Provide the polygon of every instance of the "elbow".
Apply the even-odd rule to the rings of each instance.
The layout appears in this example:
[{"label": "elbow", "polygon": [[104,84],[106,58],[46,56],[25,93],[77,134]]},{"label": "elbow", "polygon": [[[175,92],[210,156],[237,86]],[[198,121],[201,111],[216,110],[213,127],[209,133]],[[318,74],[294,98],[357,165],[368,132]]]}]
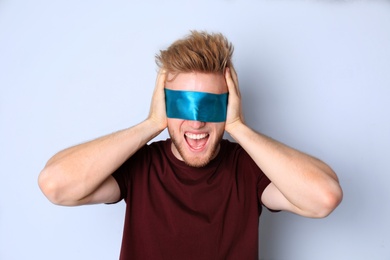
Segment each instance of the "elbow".
[{"label": "elbow", "polygon": [[338,184],[336,188],[335,186],[332,190],[328,190],[324,192],[321,196],[321,198],[318,203],[317,211],[314,213],[312,217],[317,218],[324,218],[330,215],[337,207],[341,202],[343,197],[343,193],[341,188]]},{"label": "elbow", "polygon": [[60,200],[57,194],[58,186],[51,176],[49,170],[45,168],[41,172],[38,178],[38,185],[42,192],[48,200],[54,204],[59,205],[61,205]]},{"label": "elbow", "polygon": [[60,184],[62,183],[58,178],[60,177],[52,170],[54,169],[46,168],[41,171],[41,172],[38,178],[38,185],[42,192],[48,200],[52,203],[56,205],[65,206],[69,206],[70,204],[66,202],[66,198],[64,196],[66,193],[61,190],[63,185]]}]

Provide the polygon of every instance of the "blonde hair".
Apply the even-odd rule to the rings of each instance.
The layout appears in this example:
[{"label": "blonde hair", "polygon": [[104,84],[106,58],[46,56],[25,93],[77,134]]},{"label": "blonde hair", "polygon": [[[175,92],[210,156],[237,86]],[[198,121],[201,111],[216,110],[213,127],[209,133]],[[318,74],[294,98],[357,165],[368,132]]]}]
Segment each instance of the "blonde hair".
[{"label": "blonde hair", "polygon": [[202,31],[192,31],[189,35],[176,41],[165,50],[160,50],[160,54],[155,56],[156,62],[160,69],[163,69],[170,73],[176,74],[180,73],[193,72],[216,73],[223,73],[226,67],[232,66],[233,45],[227,40],[227,38],[220,33],[209,33]]}]

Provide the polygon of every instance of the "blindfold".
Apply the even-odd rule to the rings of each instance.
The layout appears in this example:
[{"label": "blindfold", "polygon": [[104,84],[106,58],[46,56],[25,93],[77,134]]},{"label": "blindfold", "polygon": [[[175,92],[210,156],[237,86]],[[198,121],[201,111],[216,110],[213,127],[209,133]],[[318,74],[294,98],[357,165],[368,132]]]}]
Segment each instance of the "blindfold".
[{"label": "blindfold", "polygon": [[203,92],[185,91],[180,91],[165,89],[166,111],[168,118],[175,118],[179,119],[199,121],[204,122],[225,122],[226,120],[227,107],[228,93],[220,94],[216,94]]}]

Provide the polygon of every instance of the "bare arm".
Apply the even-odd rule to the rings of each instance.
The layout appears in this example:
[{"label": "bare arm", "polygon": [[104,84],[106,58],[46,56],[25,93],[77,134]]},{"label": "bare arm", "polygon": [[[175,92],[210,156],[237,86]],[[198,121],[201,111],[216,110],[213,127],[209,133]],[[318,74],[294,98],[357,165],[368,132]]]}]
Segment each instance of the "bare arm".
[{"label": "bare arm", "polygon": [[39,176],[39,186],[48,199],[56,204],[70,206],[99,203],[108,203],[117,201],[120,195],[120,191],[116,182],[111,175],[114,171],[139,149],[149,141],[160,133],[166,126],[166,122],[164,93],[165,73],[160,71],[157,78],[155,90],[153,96],[149,115],[146,120],[130,128],[64,150],[56,154],[49,160]]},{"label": "bare arm", "polygon": [[267,207],[277,210],[286,210],[301,215],[309,217],[324,217],[331,213],[340,202],[342,198],[342,191],[336,175],[330,167],[321,161],[313,157],[298,151],[254,131],[244,124],[241,108],[241,100],[238,84],[237,76],[233,68],[227,71],[226,78],[229,90],[229,101],[227,121],[225,129],[246,151],[272,182],[263,193],[262,197],[262,201]]}]

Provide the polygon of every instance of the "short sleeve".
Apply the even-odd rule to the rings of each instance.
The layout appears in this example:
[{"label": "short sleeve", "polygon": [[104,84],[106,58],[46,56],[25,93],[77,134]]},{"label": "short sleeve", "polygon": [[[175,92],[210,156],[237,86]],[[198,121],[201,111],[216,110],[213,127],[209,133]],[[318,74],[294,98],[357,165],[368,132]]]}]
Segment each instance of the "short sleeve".
[{"label": "short sleeve", "polygon": [[140,149],[132,156],[121,165],[112,175],[113,177],[116,181],[117,182],[120,189],[120,198],[118,202],[122,200],[123,198],[126,202],[126,200],[128,196],[128,191],[131,186],[132,176],[134,172],[138,171],[137,167],[140,167],[140,162],[144,160],[145,160],[145,156],[147,153],[147,145],[146,145]]}]

